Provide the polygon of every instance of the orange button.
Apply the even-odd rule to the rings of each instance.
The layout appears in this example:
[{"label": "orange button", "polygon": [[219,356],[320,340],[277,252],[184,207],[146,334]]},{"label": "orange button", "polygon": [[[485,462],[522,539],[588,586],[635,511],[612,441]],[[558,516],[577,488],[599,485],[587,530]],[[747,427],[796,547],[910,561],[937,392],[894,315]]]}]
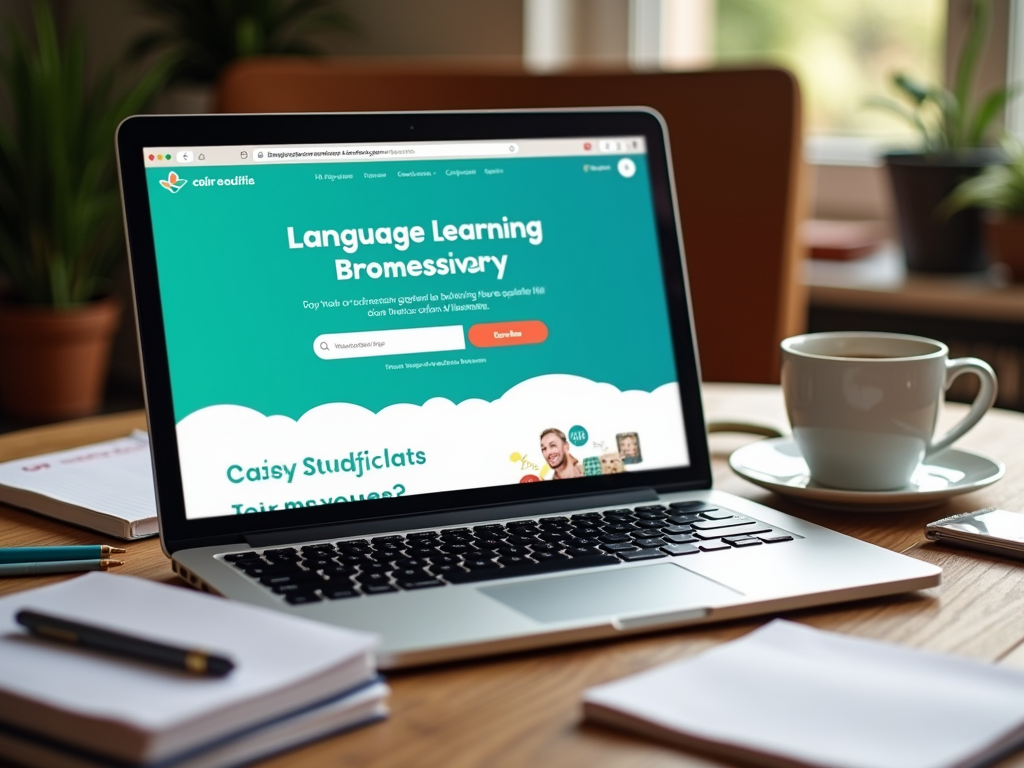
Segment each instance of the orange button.
[{"label": "orange button", "polygon": [[548,329],[543,322],[531,320],[499,323],[492,323],[478,324],[471,326],[468,334],[470,342],[476,347],[491,347],[541,343],[548,338]]}]

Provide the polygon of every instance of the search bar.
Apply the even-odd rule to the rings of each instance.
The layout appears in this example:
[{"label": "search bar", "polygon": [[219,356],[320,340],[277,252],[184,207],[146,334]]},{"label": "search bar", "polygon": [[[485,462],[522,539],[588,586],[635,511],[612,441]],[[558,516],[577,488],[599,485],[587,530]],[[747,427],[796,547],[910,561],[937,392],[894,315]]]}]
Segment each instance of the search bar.
[{"label": "search bar", "polygon": [[349,359],[367,357],[462,350],[466,348],[463,325],[341,333],[325,334],[316,337],[313,344],[314,353],[323,360]]},{"label": "search bar", "polygon": [[369,159],[452,158],[509,156],[519,154],[519,145],[513,142],[477,142],[473,143],[397,144],[372,144],[328,146],[274,147],[258,147],[253,152],[253,159],[259,162],[290,162],[306,160],[321,161],[365,161]]}]

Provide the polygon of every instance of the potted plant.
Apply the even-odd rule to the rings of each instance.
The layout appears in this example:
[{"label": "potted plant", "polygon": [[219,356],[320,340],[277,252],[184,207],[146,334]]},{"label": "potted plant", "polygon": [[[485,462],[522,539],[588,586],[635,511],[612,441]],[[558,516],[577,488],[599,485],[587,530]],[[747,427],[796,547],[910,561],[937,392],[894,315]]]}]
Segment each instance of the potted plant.
[{"label": "potted plant", "polygon": [[909,122],[921,137],[920,151],[888,153],[884,157],[893,189],[899,230],[908,268],[927,272],[971,272],[986,269],[987,261],[980,235],[980,219],[977,210],[968,208],[946,217],[937,215],[937,208],[955,187],[1001,157],[998,150],[984,146],[991,123],[1008,100],[1009,90],[1004,88],[991,91],[973,107],[973,83],[978,61],[988,32],[990,10],[988,0],[974,0],[966,40],[957,65],[953,90],[922,84],[901,73],[893,76],[893,83],[905,102],[880,97],[872,100],[870,104],[887,109]]},{"label": "potted plant", "polygon": [[124,249],[114,157],[114,132],[121,118],[141,110],[166,79],[167,66],[155,68],[127,92],[115,90],[114,68],[87,77],[84,36],[80,30],[62,41],[47,3],[33,4],[34,36],[20,31],[10,19],[7,23],[8,51],[0,57],[0,84],[11,118],[0,125],[0,307],[0,407],[22,421],[43,421],[83,415],[97,410],[101,401],[111,342],[121,312],[118,302],[109,293],[109,278]]},{"label": "potted plant", "polygon": [[1006,265],[1014,282],[1024,283],[1024,146],[1018,141],[1007,138],[1002,144],[1007,163],[987,166],[979,175],[965,181],[958,186],[943,205],[943,212],[952,213],[969,208],[982,208],[985,240],[994,261]]},{"label": "potted plant", "polygon": [[136,0],[141,9],[159,23],[159,27],[139,37],[130,49],[130,56],[137,60],[155,52],[164,52],[175,60],[171,75],[171,85],[177,86],[177,95],[197,105],[200,111],[208,110],[210,90],[224,67],[241,57],[268,55],[309,55],[318,52],[309,41],[312,34],[321,35],[325,32],[352,32],[353,25],[349,17],[337,9],[334,0],[224,0],[218,3],[207,0]]}]

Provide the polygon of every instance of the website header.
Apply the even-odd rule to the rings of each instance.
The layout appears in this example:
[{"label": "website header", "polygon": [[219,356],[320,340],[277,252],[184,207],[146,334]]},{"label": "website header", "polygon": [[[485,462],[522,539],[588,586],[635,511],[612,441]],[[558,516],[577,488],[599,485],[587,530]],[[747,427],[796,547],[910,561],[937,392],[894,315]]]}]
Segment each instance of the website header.
[{"label": "website header", "polygon": [[400,142],[384,144],[360,143],[337,145],[249,145],[144,148],[145,167],[182,167],[263,164],[274,163],[312,163],[384,161],[426,159],[462,159],[508,157],[543,157],[621,155],[641,155],[646,153],[646,142],[643,136],[540,139],[514,139],[502,142]]}]

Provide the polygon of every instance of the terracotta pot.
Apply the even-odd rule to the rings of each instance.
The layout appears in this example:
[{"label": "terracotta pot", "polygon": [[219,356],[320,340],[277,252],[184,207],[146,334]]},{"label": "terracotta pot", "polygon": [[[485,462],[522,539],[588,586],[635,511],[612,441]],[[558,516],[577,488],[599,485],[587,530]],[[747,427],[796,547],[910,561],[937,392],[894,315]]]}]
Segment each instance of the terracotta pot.
[{"label": "terracotta pot", "polygon": [[985,238],[993,261],[1002,263],[1009,267],[1013,282],[1024,283],[1024,215],[1013,216],[995,212],[987,212],[984,217]]},{"label": "terracotta pot", "polygon": [[9,415],[26,422],[54,421],[97,413],[101,405],[108,369],[112,339],[120,320],[121,305],[112,297],[64,311],[38,305],[0,304],[0,405]]}]

